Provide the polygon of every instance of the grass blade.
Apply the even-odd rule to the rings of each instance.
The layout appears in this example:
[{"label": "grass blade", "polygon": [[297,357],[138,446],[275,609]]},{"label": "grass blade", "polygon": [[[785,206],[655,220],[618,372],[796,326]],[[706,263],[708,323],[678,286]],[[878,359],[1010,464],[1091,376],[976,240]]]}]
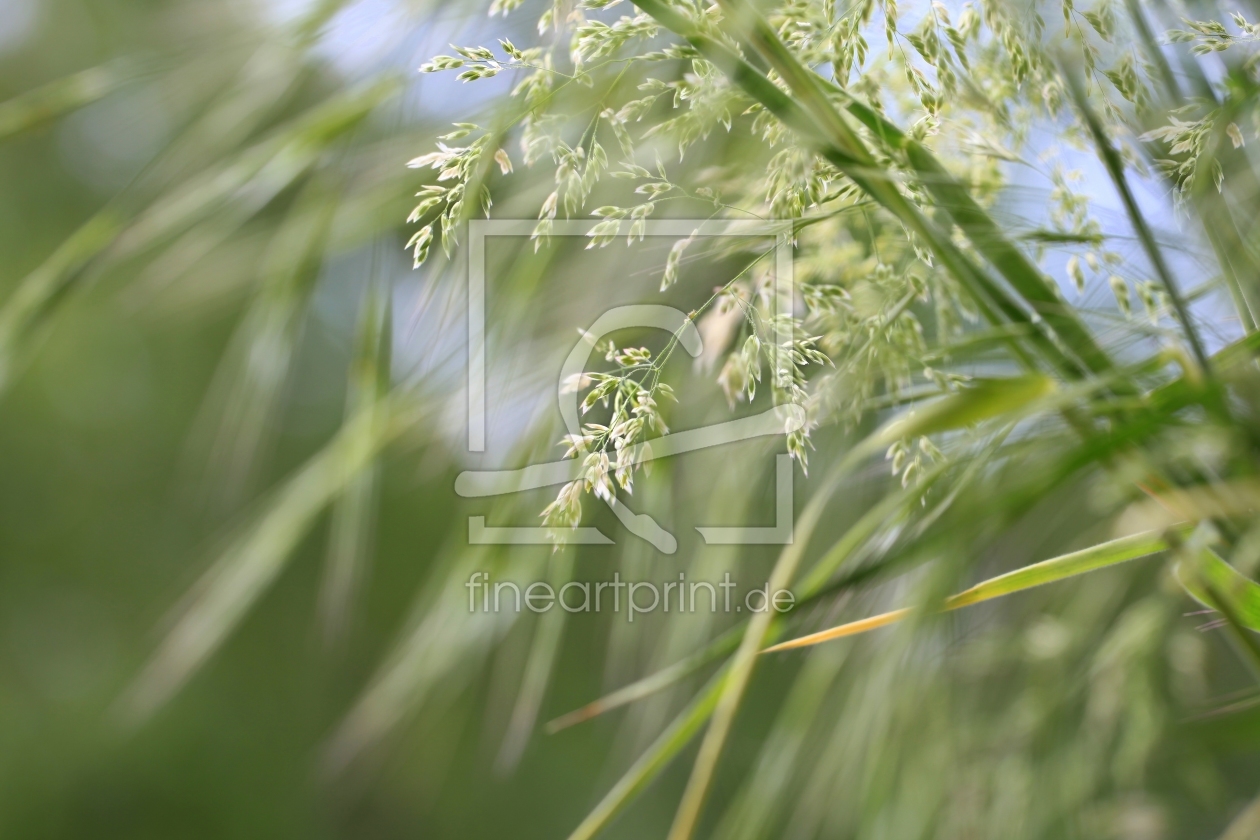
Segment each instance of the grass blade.
[{"label": "grass blade", "polygon": [[1001,417],[1013,420],[1036,408],[1037,401],[1054,393],[1056,389],[1055,381],[1047,377],[1034,375],[1025,377],[977,380],[973,385],[918,409],[909,411],[889,422],[861,445],[872,454],[898,440],[941,433],[979,424],[984,421]]},{"label": "grass blade", "polygon": [[393,404],[355,419],[285,484],[258,520],[231,545],[198,584],[188,607],[123,699],[122,714],[135,721],[145,719],[164,703],[225,639],[247,611],[279,573],[290,554],[327,505],[382,447],[404,430],[414,418],[401,410],[401,405]]},{"label": "grass blade", "polygon": [[[1028,335],[1057,368],[1068,374],[1078,372],[1021,308],[914,206],[910,204],[867,155],[859,159],[854,154],[862,154],[860,143],[856,146],[843,138],[838,144],[822,130],[804,108],[726,44],[701,32],[676,10],[660,0],[645,0],[639,6],[667,28],[689,41],[696,49],[749,95],[814,146],[820,154],[843,171],[876,201],[887,208],[927,243],[933,252],[969,292],[982,316],[995,326],[1011,321],[1030,328]],[[1007,347],[1028,368],[1035,366],[1020,343],[1012,336]]]},{"label": "grass blade", "polygon": [[735,650],[744,631],[742,623],[724,632],[702,649],[663,669],[612,692],[586,705],[553,720],[546,725],[547,732],[552,734],[663,690]]},{"label": "grass blade", "polygon": [[[363,469],[350,483],[334,505],[329,549],[320,603],[326,636],[329,641],[339,638],[344,631],[357,583],[370,548],[379,467],[374,462]],[[350,421],[362,412],[374,410],[387,391],[390,383],[390,366],[392,309],[388,289],[383,290],[374,282],[368,290],[361,312],[354,359],[349,377],[345,421]]]},{"label": "grass blade", "polygon": [[[713,717],[702,743],[667,840],[688,840],[694,832],[721,753],[756,663],[758,654],[776,624],[774,612],[757,613],[749,622],[739,648],[732,658]],[[821,487],[811,498],[797,522],[794,542],[785,548],[778,559],[767,583],[770,591],[789,588],[810,537],[817,525],[826,506],[842,479],[867,457],[872,447],[869,439],[848,452],[833,468]]]},{"label": "grass blade", "polygon": [[245,488],[266,441],[289,376],[306,319],[309,303],[325,259],[325,246],[337,207],[337,193],[317,176],[304,189],[274,235],[263,258],[258,291],[216,374],[205,409],[218,409],[217,416],[207,413],[204,422],[215,422],[217,426],[210,434],[208,477],[221,501],[234,501]]},{"label": "grass blade", "polygon": [[5,388],[20,365],[25,361],[27,350],[39,326],[45,322],[57,304],[80,280],[93,262],[113,243],[122,227],[122,221],[107,208],[95,215],[62,243],[40,266],[24,278],[0,310],[0,391]]},{"label": "grass blade", "polygon": [[[795,542],[782,552],[770,579],[771,590],[789,587],[810,536],[841,479],[866,458],[906,434],[924,434],[964,426],[1025,409],[1051,390],[1053,383],[1044,377],[1017,378],[1008,391],[985,383],[937,401],[916,416],[894,418],[845,455],[810,500],[798,522]],[[743,638],[727,669],[731,672],[716,707],[669,835],[671,840],[683,840],[694,831],[717,764],[756,661],[757,653],[780,625],[770,613],[759,613],[743,629]],[[721,636],[709,648],[645,680],[640,681],[557,721],[567,726],[611,708],[632,701],[672,683],[707,661],[707,656],[728,644]]]},{"label": "grass blade", "polygon": [[1080,78],[1068,68],[1064,67],[1061,74],[1067,82],[1067,89],[1090,132],[1101,160],[1126,209],[1127,214],[1151,265],[1168,295],[1181,326],[1201,368],[1210,374],[1211,364],[1193,323],[1186,303],[1175,283],[1163,254],[1130,188],[1124,172],[1124,163],[1119,154],[1112,145],[1100,120],[1089,105]]},{"label": "grass blade", "polygon": [[0,141],[45,124],[66,114],[95,102],[121,87],[136,76],[135,67],[123,62],[88,69],[49,83],[0,104]]},{"label": "grass blade", "polygon": [[[528,656],[520,689],[510,717],[509,725],[495,763],[495,769],[505,775],[516,768],[529,742],[562,639],[568,613],[561,609],[549,611],[538,620]],[[573,553],[570,549],[554,559],[551,576],[553,584],[558,589],[570,578],[573,566]]]},{"label": "grass blade", "polygon": [[676,754],[680,752],[705,723],[718,705],[729,669],[723,668],[673,721],[670,725],[627,771],[569,837],[568,840],[590,840],[639,792],[653,779]]},{"label": "grass blade", "polygon": [[[1111,362],[1070,308],[1065,306],[1053,285],[1008,238],[958,181],[920,144],[914,143],[870,109],[863,108],[865,118],[875,121],[878,136],[900,136],[907,160],[939,206],[946,211],[977,249],[1090,372],[1103,373],[1111,369]],[[853,130],[846,125],[831,103],[826,85],[817,74],[803,65],[753,7],[743,0],[720,0],[735,25],[743,28],[742,37],[771,64],[800,100],[804,108],[838,146],[868,166],[873,159]],[[957,250],[953,244],[942,240],[938,231],[916,216],[922,216],[888,183],[878,186],[855,179],[867,191],[919,234],[921,228],[938,256]],[[1001,300],[1001,291],[989,286],[984,293]],[[1059,354],[1050,352],[1047,360],[1054,362]],[[975,278],[959,277],[964,283]]]},{"label": "grass blade", "polygon": [[[1111,541],[1025,567],[985,581],[944,600],[942,612],[961,608],[1160,552],[1171,547],[1164,531],[1149,531]],[[913,612],[913,608],[903,608],[790,640],[767,648],[765,653],[794,649],[866,632],[896,623]]]},{"label": "grass blade", "polygon": [[1260,585],[1247,578],[1209,548],[1193,553],[1193,561],[1180,560],[1174,568],[1174,573],[1182,587],[1192,598],[1208,608],[1230,615],[1241,625],[1253,631],[1260,632]]},{"label": "grass blade", "polygon": [[1260,834],[1260,795],[1246,805],[1243,809],[1230,823],[1224,832],[1220,835],[1219,840],[1251,840]]}]

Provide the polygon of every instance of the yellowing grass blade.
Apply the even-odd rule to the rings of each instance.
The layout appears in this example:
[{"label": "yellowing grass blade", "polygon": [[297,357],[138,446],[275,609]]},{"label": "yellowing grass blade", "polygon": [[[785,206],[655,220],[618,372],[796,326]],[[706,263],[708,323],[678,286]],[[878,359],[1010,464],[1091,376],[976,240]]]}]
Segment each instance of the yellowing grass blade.
[{"label": "yellowing grass blade", "polygon": [[[1160,552],[1170,548],[1164,531],[1149,531],[1111,541],[1025,567],[983,582],[945,600],[941,611],[956,609]],[[784,642],[767,648],[764,653],[810,646],[835,639],[862,633],[895,623],[911,613],[911,608],[902,608]]]},{"label": "yellowing grass blade", "polygon": [[896,610],[841,625],[822,631],[775,645],[765,649],[763,653],[774,652],[813,645],[839,638],[863,633],[896,623],[911,613],[911,608],[902,608]]}]

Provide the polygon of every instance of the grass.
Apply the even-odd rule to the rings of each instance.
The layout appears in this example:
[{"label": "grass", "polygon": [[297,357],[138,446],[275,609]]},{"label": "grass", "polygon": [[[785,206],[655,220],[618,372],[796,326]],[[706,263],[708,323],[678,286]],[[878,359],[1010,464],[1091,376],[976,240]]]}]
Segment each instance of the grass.
[{"label": "grass", "polygon": [[[332,521],[318,606],[329,656],[353,637],[355,607],[369,581],[385,472],[417,450],[456,469],[442,406],[457,397],[461,226],[480,212],[538,216],[535,239],[504,246],[491,348],[512,357],[505,380],[525,388],[552,375],[540,347],[626,295],[636,279],[589,277],[581,254],[545,237],[553,215],[600,216],[596,252],[653,214],[764,215],[770,207],[797,207],[795,252],[807,290],[796,316],[776,322],[755,246],[735,246],[739,274],[720,243],[670,252],[669,282],[648,284],[711,337],[726,329],[719,374],[688,373],[670,357],[674,344],[615,347],[583,414],[584,475],[569,491],[628,493],[635,466],[616,471],[619,458],[665,426],[708,423],[727,401],[794,401],[811,419],[785,445],[813,467],[792,542],[774,557],[751,549],[723,554],[697,543],[679,554],[688,569],[734,569],[795,593],[795,610],[742,617],[652,616],[641,632],[609,630],[604,694],[545,727],[556,734],[623,708],[622,741],[643,747],[569,837],[596,837],[699,739],[685,786],[650,793],[678,800],[667,837],[768,835],[792,811],[800,836],[1113,836],[1133,813],[1156,814],[1162,836],[1242,836],[1255,821],[1255,805],[1234,813],[1260,777],[1225,778],[1229,761],[1176,722],[1260,677],[1260,527],[1254,523],[1258,455],[1256,177],[1245,135],[1256,112],[1255,31],[1247,21],[1177,23],[1138,3],[1030,10],[1008,4],[897,9],[896,3],[694,4],[641,0],[638,17],[590,8],[565,22],[543,16],[539,47],[459,48],[440,63],[479,84],[516,76],[490,113],[464,116],[418,177],[401,166],[436,129],[405,127],[396,67],[344,85],[317,77],[313,47],[338,18],[334,2],[287,28],[285,58],[263,89],[246,75],[201,105],[167,149],[10,288],[0,306],[0,385],[18,383],[68,304],[97,284],[179,286],[206,255],[261,246],[238,304],[240,323],[206,407],[210,493],[242,521],[191,592],[119,707],[141,724],[171,700],[254,611],[325,515]],[[382,651],[322,747],[330,785],[436,700],[461,691],[480,699],[511,686],[493,764],[504,775],[529,762],[557,686],[571,679],[568,649],[593,627],[567,615],[480,615],[459,609],[468,573],[489,568],[502,579],[574,580],[592,553],[469,545],[459,517],[439,534],[409,621]],[[278,426],[332,265],[356,248],[398,251],[420,225],[421,290],[413,313],[397,303],[404,281],[378,267],[357,285],[338,428],[262,494],[251,482]],[[685,469],[636,481],[637,499],[685,517],[728,516],[753,505],[760,488],[744,462],[727,458],[698,486]],[[21,136],[137,82],[133,64],[110,62],[0,104],[0,139]],[[512,463],[554,459],[555,422],[530,416],[513,439]],[[1011,221],[1019,179],[1055,184],[1034,219]],[[1165,767],[1182,753],[1217,774],[1198,788]],[[1068,300],[1066,256],[1091,266],[1085,294]],[[533,501],[503,500],[492,520],[537,519]],[[1193,601],[1218,615],[1205,635],[1178,617]],[[1100,176],[1078,195],[1063,160]],[[757,731],[754,760],[732,744],[745,725]],[[650,570],[652,560],[618,547],[618,562]],[[946,624],[930,616],[993,601]],[[429,179],[419,208],[406,219],[419,176]],[[520,664],[492,664],[503,649],[524,651]],[[787,683],[778,694],[763,686],[768,668]],[[1165,558],[1168,575],[1128,560]],[[870,49],[884,25],[887,57]]]}]

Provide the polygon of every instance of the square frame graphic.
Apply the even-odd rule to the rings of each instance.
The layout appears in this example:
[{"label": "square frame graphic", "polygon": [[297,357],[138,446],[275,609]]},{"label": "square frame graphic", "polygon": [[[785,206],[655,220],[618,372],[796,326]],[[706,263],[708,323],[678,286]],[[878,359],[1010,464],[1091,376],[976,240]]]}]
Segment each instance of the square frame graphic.
[{"label": "square frame graphic", "polygon": [[[468,224],[467,299],[468,356],[467,419],[469,453],[485,452],[486,426],[486,249],[488,237],[532,236],[537,220],[471,220]],[[644,237],[749,237],[774,239],[773,293],[777,344],[791,338],[781,332],[792,315],[794,299],[792,224],[782,220],[648,220]],[[790,455],[776,455],[776,524],[771,527],[696,527],[706,544],[786,544],[792,541],[792,475]],[[778,406],[768,413],[709,427],[664,435],[651,441],[658,457],[769,434],[784,433],[782,416]],[[489,496],[565,482],[578,461],[566,461],[528,467],[523,470],[461,473],[455,488],[461,496]],[[469,516],[469,544],[549,544],[548,527],[487,527],[484,516]],[[670,555],[677,549],[677,540],[648,517],[634,514],[619,500],[609,505],[628,529]],[[550,236],[588,237],[598,221],[555,220]],[[614,541],[592,526],[574,529],[567,541],[582,544],[610,544]],[[781,365],[787,354],[778,354]]]}]

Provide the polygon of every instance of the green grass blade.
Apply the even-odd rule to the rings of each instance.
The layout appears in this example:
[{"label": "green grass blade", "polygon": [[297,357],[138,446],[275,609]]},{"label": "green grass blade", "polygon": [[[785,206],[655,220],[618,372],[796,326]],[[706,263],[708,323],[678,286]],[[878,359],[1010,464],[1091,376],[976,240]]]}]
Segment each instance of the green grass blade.
[{"label": "green grass blade", "polygon": [[[968,291],[982,316],[995,326],[1011,321],[1030,327],[1029,337],[1059,370],[1066,374],[1074,371],[1071,364],[1019,306],[961,251],[890,183],[887,174],[873,165],[868,156],[860,160],[854,157],[847,140],[837,144],[821,130],[804,108],[727,45],[697,30],[689,20],[661,0],[647,0],[639,6],[667,28],[684,38],[750,96],[815,147],[822,156],[848,174],[852,180],[923,239],[938,258]],[[1017,339],[1013,337],[1007,341],[1009,350],[1026,366],[1032,368],[1033,362]]]},{"label": "green grass blade", "polygon": [[1178,561],[1174,568],[1174,576],[1192,598],[1220,614],[1229,639],[1254,679],[1260,682],[1260,644],[1254,634],[1260,619],[1260,588],[1217,555],[1210,546],[1217,538],[1217,530],[1205,519],[1200,526],[1177,545]]},{"label": "green grass blade", "polygon": [[[1056,334],[1061,342],[1094,374],[1110,370],[1111,362],[1069,307],[1065,306],[1053,285],[1005,235],[988,214],[974,201],[965,187],[955,180],[926,148],[910,141],[901,134],[907,159],[939,206],[947,212],[976,248]],[[831,104],[824,81],[801,63],[751,5],[741,0],[721,0],[734,25],[743,29],[741,34],[782,76],[809,114],[821,125],[826,136],[840,148],[863,163],[873,160],[870,154]],[[921,222],[907,215],[911,205],[887,183],[876,189],[859,181],[874,197],[918,231]],[[952,243],[939,242],[929,234],[934,251],[943,256],[945,251],[956,250]],[[879,120],[877,134],[889,135],[887,121],[868,112],[868,118]],[[987,289],[989,296],[997,295],[997,290]],[[862,152],[851,151],[855,144]]]},{"label": "green grass blade", "polygon": [[[694,832],[719,759],[757,660],[757,656],[778,622],[772,610],[756,614],[749,622],[739,648],[732,658],[713,717],[702,743],[669,834],[669,840],[688,840]],[[871,448],[868,442],[852,449],[839,461],[807,504],[797,522],[793,542],[782,551],[766,584],[771,592],[790,587],[803,554],[826,506],[842,479],[864,460]]]},{"label": "green grass blade", "polygon": [[288,557],[328,504],[382,447],[404,430],[415,418],[398,404],[361,415],[310,460],[280,490],[255,522],[234,541],[194,589],[190,602],[147,666],[123,698],[122,714],[133,720],[143,720],[165,702],[223,641],[279,573]]},{"label": "green grass blade", "polygon": [[211,441],[207,476],[215,494],[222,500],[233,500],[243,492],[265,446],[285,384],[289,378],[307,316],[310,299],[325,259],[325,247],[336,210],[339,193],[317,176],[308,182],[270,241],[259,272],[257,292],[218,370],[206,406],[205,423],[212,419],[217,427],[206,434]]},{"label": "green grass blade", "polygon": [[675,663],[606,695],[586,705],[553,720],[546,725],[547,733],[555,733],[656,693],[676,683],[707,665],[733,652],[738,646],[744,631],[742,623],[724,632],[703,648]]},{"label": "green grass blade", "polygon": [[875,452],[898,440],[930,435],[963,428],[996,418],[1016,419],[1029,411],[1035,410],[1037,401],[1054,393],[1056,389],[1055,381],[1047,377],[1034,375],[1024,377],[978,380],[972,386],[920,408],[912,410],[889,422],[863,442],[862,447],[869,452]]},{"label": "green grass blade", "polygon": [[[925,471],[914,485],[904,487],[900,493],[891,494],[869,510],[824,554],[797,588],[797,607],[844,587],[846,582],[832,579],[836,572],[880,531],[880,527],[895,521],[916,503],[924,503],[927,495],[941,478],[945,476],[952,464],[942,462]],[[995,436],[952,483],[944,497],[933,505],[931,511],[917,521],[912,531],[905,535],[914,542],[951,507],[958,496],[979,475],[988,459],[1000,449],[1013,427],[1009,426]],[[857,576],[874,571],[873,567],[858,570]],[[851,582],[858,582],[850,575]]]},{"label": "green grass blade", "polygon": [[17,367],[24,362],[34,333],[46,320],[58,303],[86,273],[89,267],[115,240],[122,228],[122,220],[107,208],[97,213],[61,244],[41,265],[25,277],[0,309],[0,391],[7,387]]},{"label": "green grass blade", "polygon": [[1229,824],[1217,840],[1251,840],[1260,835],[1260,795],[1249,802],[1243,809]]},{"label": "green grass blade", "polygon": [[1205,549],[1195,553],[1193,561],[1180,560],[1174,568],[1174,573],[1182,587],[1192,598],[1208,608],[1222,612],[1223,605],[1243,627],[1260,633],[1260,585],[1247,578],[1213,551]]},{"label": "green grass blade", "polygon": [[[358,581],[370,550],[378,479],[378,465],[374,462],[364,468],[350,483],[334,504],[329,549],[320,599],[320,607],[327,641],[337,640],[343,635]],[[362,306],[354,356],[349,377],[345,414],[346,423],[379,405],[390,385],[390,358],[392,339],[392,307],[388,290],[373,282],[370,286]]]},{"label": "green grass blade", "polygon": [[812,598],[822,591],[832,576],[853,553],[885,524],[921,499],[924,495],[947,470],[948,464],[943,463],[935,466],[925,473],[921,481],[898,492],[887,495],[871,508],[841,536],[813,566],[797,587],[797,605]]},{"label": "green grass blade", "polygon": [[[1149,531],[1111,541],[1025,567],[983,582],[945,600],[942,609],[948,611],[972,605],[1157,553],[1169,549],[1169,541],[1164,531]],[[809,646],[836,639],[866,632],[898,622],[913,612],[912,608],[904,608],[835,627],[769,647],[764,652],[774,652]]]},{"label": "green grass blade", "polygon": [[376,108],[398,91],[399,86],[394,80],[386,80],[333,98],[311,109],[220,165],[209,168],[168,192],[146,209],[120,239],[119,248],[128,255],[137,254],[188,228],[233,201],[240,201],[257,211],[313,167],[331,145],[361,124]]},{"label": "green grass blade", "polygon": [[[875,453],[900,437],[932,434],[958,428],[1002,416],[1021,415],[1040,399],[1054,392],[1054,381],[1044,377],[1031,376],[1001,380],[984,380],[974,386],[891,421],[852,450],[842,469],[847,470],[860,459]],[[720,636],[703,649],[677,663],[550,722],[547,731],[556,732],[662,690],[736,648],[739,634],[744,632],[741,625]],[[807,600],[823,590],[829,578],[848,555],[896,511],[916,501],[946,469],[946,464],[927,472],[924,482],[899,494],[891,495],[862,517],[815,565],[797,588],[799,601]],[[826,482],[823,487],[833,487],[839,475]]]},{"label": "green grass blade", "polygon": [[[896,418],[853,448],[833,469],[798,520],[796,539],[780,556],[768,585],[773,589],[788,588],[810,536],[840,481],[866,458],[906,434],[927,434],[953,429],[1023,410],[1053,391],[1053,382],[1045,377],[1026,377],[1007,380],[990,380],[943,399],[913,416]],[[772,614],[762,613],[754,617],[743,630],[743,639],[729,666],[731,677],[726,683],[679,808],[670,838],[686,838],[693,832],[718,759],[755,663],[756,655],[770,636],[777,634],[780,625]],[[708,648],[665,670],[558,720],[554,726],[573,724],[666,687],[726,650],[727,638],[721,636]]]},{"label": "green grass blade", "polygon": [[1125,0],[1125,6],[1143,49],[1145,59],[1156,69],[1165,94],[1173,102],[1179,102],[1182,98],[1180,87],[1171,67],[1146,18],[1146,14],[1139,0]]},{"label": "green grass blade", "polygon": [[685,747],[709,718],[718,704],[729,668],[722,668],[646,751],[634,763],[569,837],[568,840],[590,840]]},{"label": "green grass blade", "polygon": [[[561,609],[549,611],[538,619],[525,667],[524,676],[510,718],[508,727],[495,762],[496,770],[506,775],[516,768],[525,750],[535,726],[539,709],[562,641],[568,613]],[[562,551],[560,557],[553,559],[551,575],[553,585],[558,589],[571,577],[573,565],[573,551]]]},{"label": "green grass blade", "polygon": [[1125,207],[1127,214],[1151,265],[1169,297],[1182,328],[1198,362],[1205,372],[1211,372],[1210,361],[1191,318],[1187,305],[1176,284],[1162,252],[1131,190],[1124,172],[1124,163],[1108,137],[1102,123],[1089,105],[1081,80],[1075,72],[1065,67],[1061,72],[1067,83],[1067,89],[1092,136],[1100,158]]},{"label": "green grass blade", "polygon": [[136,76],[135,67],[123,62],[88,69],[65,78],[54,81],[0,104],[0,141],[38,127],[100,99],[132,80]]},{"label": "green grass blade", "polygon": [[1149,531],[1114,540],[1025,567],[985,581],[947,599],[945,603],[946,609],[956,609],[1061,580],[1166,550],[1170,541],[1164,531]]}]

